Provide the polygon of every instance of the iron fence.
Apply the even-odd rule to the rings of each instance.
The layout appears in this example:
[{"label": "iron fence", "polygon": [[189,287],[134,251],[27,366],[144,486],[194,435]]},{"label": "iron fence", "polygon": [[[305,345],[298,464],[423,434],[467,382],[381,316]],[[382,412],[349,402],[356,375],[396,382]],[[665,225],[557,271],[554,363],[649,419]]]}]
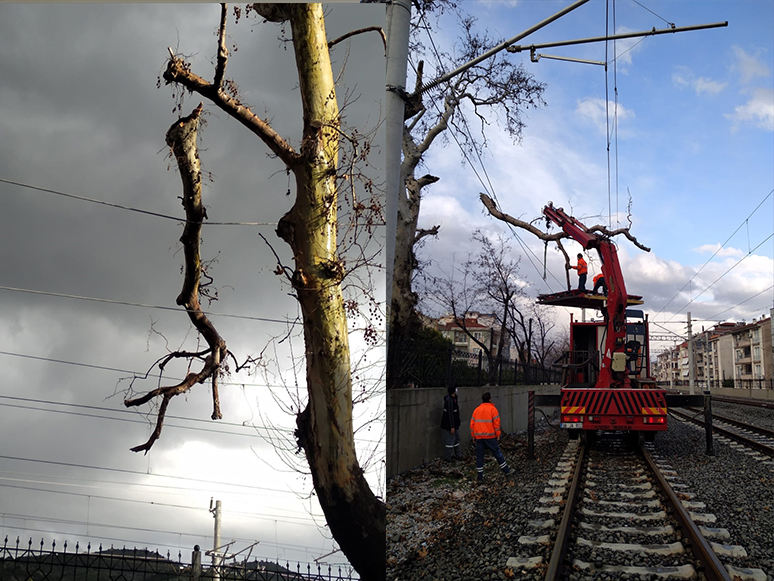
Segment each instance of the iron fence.
[{"label": "iron fence", "polygon": [[279,563],[258,560],[249,562],[223,564],[216,567],[202,567],[201,556],[197,546],[192,554],[192,565],[183,562],[182,552],[175,559],[169,552],[165,555],[145,549],[103,549],[102,544],[95,553],[89,543],[84,552],[78,543],[71,549],[66,541],[59,551],[54,541],[49,549],[44,548],[44,540],[35,546],[31,538],[26,545],[18,539],[10,544],[6,536],[0,551],[0,581],[198,581],[202,580],[239,581],[353,581],[360,579],[351,571],[343,571],[328,565],[286,562],[284,566]]},{"label": "iron fence", "polygon": [[494,381],[490,381],[488,358],[481,353],[471,353],[450,348],[441,349],[418,351],[411,348],[388,354],[388,362],[391,372],[388,377],[389,387],[439,387],[460,386],[479,387],[485,384],[504,385],[527,385],[561,383],[562,372],[555,368],[548,368],[507,359],[496,362],[497,367]]},{"label": "iron fence", "polygon": [[[700,389],[704,391],[717,388],[754,389],[766,390],[769,389],[774,389],[774,379],[770,378],[768,379],[735,379],[713,380],[694,380],[695,388]],[[675,387],[686,388],[690,385],[689,380],[673,380],[672,382],[668,381],[659,381],[658,384],[663,387],[668,387],[671,385]]]}]

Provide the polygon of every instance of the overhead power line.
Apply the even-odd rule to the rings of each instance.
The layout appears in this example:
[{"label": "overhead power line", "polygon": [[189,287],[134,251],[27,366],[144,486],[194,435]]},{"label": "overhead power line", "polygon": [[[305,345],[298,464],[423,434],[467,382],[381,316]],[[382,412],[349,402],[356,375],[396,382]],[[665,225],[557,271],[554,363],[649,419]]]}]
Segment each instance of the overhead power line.
[{"label": "overhead power line", "polygon": [[[114,208],[153,216],[184,223],[188,220],[187,219],[146,210],[100,200],[90,198],[78,195],[67,193],[52,189],[40,187],[11,180],[0,178],[0,182],[20,187],[52,194],[68,198]],[[276,226],[277,222],[212,222],[208,221],[202,223],[205,225],[226,225],[233,226],[237,225],[246,226]]]},{"label": "overhead power line", "polygon": [[[146,424],[144,420],[137,419],[137,412],[123,409],[117,409],[87,405],[19,397],[0,394],[0,406],[93,418],[133,423]],[[195,430],[199,432],[214,433],[237,436],[255,436],[255,434],[247,432],[247,430],[259,430],[279,432],[290,434],[294,433],[294,429],[260,425],[246,422],[240,423],[219,421],[214,425],[242,429],[246,432],[227,431],[209,427],[213,425],[213,421],[199,418],[166,415],[167,419],[184,421],[201,424],[206,424],[207,427],[199,426],[188,426],[176,424],[165,424],[168,426],[174,428]],[[85,413],[66,410],[61,410],[7,403],[3,403],[1,400],[9,400],[30,403],[61,406],[92,411],[105,412],[115,415],[108,416]],[[380,441],[357,437],[359,442],[376,444]],[[130,416],[132,417],[116,417],[116,415]]]},{"label": "overhead power line", "polygon": [[736,229],[702,266],[653,317],[654,319],[665,310],[668,305],[695,279],[712,260],[728,243],[760,208],[766,201],[770,197],[774,194],[774,189],[772,189],[748,216],[741,223]]},{"label": "overhead power line", "polygon": [[709,285],[705,288],[697,295],[689,300],[690,301],[675,313],[669,320],[673,319],[678,314],[693,303],[697,299],[714,286],[718,282],[747,258],[756,250],[771,239],[774,238],[774,233],[772,233],[754,248],[749,251],[748,253],[735,263]]},{"label": "overhead power line", "polygon": [[[108,299],[52,292],[18,288],[5,286],[0,286],[0,290],[56,297],[103,303],[172,311],[177,312],[186,311],[180,307],[175,307],[160,305],[153,305]],[[267,322],[295,325],[297,320],[292,321],[289,319],[284,320],[244,315],[239,315],[223,313],[217,313],[209,311],[202,311],[202,313],[210,316]]]}]

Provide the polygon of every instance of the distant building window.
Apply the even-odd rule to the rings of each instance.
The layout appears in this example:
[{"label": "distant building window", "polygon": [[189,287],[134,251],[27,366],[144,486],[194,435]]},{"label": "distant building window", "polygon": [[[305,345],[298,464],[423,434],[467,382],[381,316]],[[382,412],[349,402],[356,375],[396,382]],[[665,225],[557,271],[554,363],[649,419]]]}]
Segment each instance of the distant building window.
[{"label": "distant building window", "polygon": [[462,331],[455,331],[454,334],[454,342],[457,343],[467,343],[467,338],[466,334]]}]

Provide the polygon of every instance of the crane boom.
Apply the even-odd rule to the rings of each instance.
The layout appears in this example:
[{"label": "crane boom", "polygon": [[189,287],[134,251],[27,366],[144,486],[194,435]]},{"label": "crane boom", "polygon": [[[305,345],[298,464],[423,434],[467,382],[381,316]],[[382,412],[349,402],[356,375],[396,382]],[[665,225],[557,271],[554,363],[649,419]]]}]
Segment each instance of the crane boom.
[{"label": "crane boom", "polygon": [[581,244],[584,250],[596,249],[600,257],[602,273],[607,287],[607,299],[601,309],[606,323],[606,333],[598,378],[595,387],[614,388],[627,388],[631,386],[626,366],[627,357],[626,350],[626,307],[629,299],[617,255],[617,249],[610,238],[599,233],[590,232],[588,228],[575,218],[566,214],[562,208],[555,208],[552,203],[542,209],[547,220],[556,224],[569,236]]}]

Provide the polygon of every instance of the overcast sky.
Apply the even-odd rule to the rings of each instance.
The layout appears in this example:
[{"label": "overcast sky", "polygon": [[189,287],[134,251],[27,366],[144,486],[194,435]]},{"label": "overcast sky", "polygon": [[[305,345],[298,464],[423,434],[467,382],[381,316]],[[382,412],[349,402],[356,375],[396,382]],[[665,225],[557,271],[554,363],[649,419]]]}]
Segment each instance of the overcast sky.
[{"label": "overcast sky", "polygon": [[[274,274],[275,256],[258,235],[263,234],[286,263],[292,262],[288,247],[274,235],[274,224],[292,206],[292,187],[282,165],[255,136],[205,101],[205,126],[200,134],[202,166],[213,178],[203,190],[210,222],[260,222],[266,226],[204,226],[202,251],[220,298],[209,306],[213,322],[239,360],[265,352],[266,374],[230,376],[221,388],[223,422],[210,422],[211,403],[209,386],[198,386],[187,396],[173,399],[162,437],[146,457],[128,450],[149,438],[150,426],[143,416],[122,407],[131,372],[143,372],[170,349],[195,349],[198,343],[184,312],[173,309],[182,285],[181,222],[86,202],[1,182],[0,251],[2,270],[0,297],[0,349],[4,372],[0,389],[0,532],[3,536],[52,540],[169,550],[189,560],[193,544],[212,547],[213,518],[208,512],[210,498],[223,500],[222,541],[236,539],[235,550],[260,540],[252,556],[310,561],[335,550],[315,499],[310,499],[311,479],[294,472],[282,458],[304,471],[304,455],[276,454],[273,444],[292,449],[296,386],[304,393],[303,361],[294,366],[290,357],[304,354],[299,328],[287,325],[298,313],[288,287]],[[181,181],[163,137],[177,115],[171,87],[157,84],[170,48],[191,57],[196,74],[212,79],[219,5],[145,5],[0,5],[0,179],[181,218]],[[231,53],[227,74],[238,83],[244,100],[295,146],[300,142],[301,112],[292,47],[279,40],[280,27],[253,19],[236,24],[229,18]],[[379,126],[384,82],[384,49],[378,35],[370,32],[332,49],[337,71],[348,58],[338,95],[350,94],[347,121],[362,131]],[[384,5],[328,7],[327,32],[331,39],[357,27],[384,24]],[[360,455],[376,494],[383,495],[383,421],[358,432]],[[380,399],[356,410],[359,426],[382,411]],[[379,132],[370,168],[377,182],[383,181]],[[40,292],[132,303],[136,306],[44,295]],[[201,98],[187,96],[181,114],[188,115]],[[166,377],[181,377],[184,366],[169,366]],[[134,386],[138,392],[156,387],[154,379]],[[323,560],[344,562],[340,552]],[[292,330],[292,340],[272,343]],[[369,363],[380,359],[379,350],[369,354]]]},{"label": "overcast sky", "polygon": [[[632,233],[653,251],[644,253],[623,239],[618,246],[628,292],[643,296],[656,332],[685,334],[687,311],[697,322],[694,331],[725,319],[749,321],[768,313],[774,299],[774,194],[774,3],[758,0],[684,2],[672,0],[616,1],[615,31],[620,33],[728,21],[729,27],[609,43],[607,58],[604,43],[538,50],[544,54],[609,62],[607,75],[603,66],[544,59],[531,63],[528,52],[508,55],[547,86],[544,95],[547,107],[527,112],[522,144],[516,145],[493,124],[486,129],[490,147],[481,164],[463,165],[455,141],[434,146],[423,170],[442,178],[424,191],[419,227],[442,224],[438,240],[428,239],[420,256],[446,271],[477,251],[468,241],[474,228],[508,236],[531,295],[564,289],[564,262],[558,251],[548,250],[548,280],[543,282],[543,244],[524,231],[519,232],[525,251],[506,227],[486,214],[477,196],[483,190],[496,197],[503,211],[529,221],[541,215],[541,208],[551,200],[586,223],[625,226],[629,192],[632,199]],[[562,1],[487,2],[463,2],[463,8],[477,17],[476,29],[507,40],[570,4]],[[605,35],[607,3],[593,0],[520,42],[524,45]],[[443,18],[433,37],[438,50],[452,50],[457,31],[452,19]],[[425,78],[431,80],[434,57],[426,37]],[[589,278],[600,269],[595,253]],[[608,125],[605,113],[606,88],[610,103]],[[609,12],[609,31],[613,31],[613,14]],[[608,167],[607,134],[611,135]],[[567,247],[572,257],[580,247]],[[560,320],[569,319],[563,309]]]}]

